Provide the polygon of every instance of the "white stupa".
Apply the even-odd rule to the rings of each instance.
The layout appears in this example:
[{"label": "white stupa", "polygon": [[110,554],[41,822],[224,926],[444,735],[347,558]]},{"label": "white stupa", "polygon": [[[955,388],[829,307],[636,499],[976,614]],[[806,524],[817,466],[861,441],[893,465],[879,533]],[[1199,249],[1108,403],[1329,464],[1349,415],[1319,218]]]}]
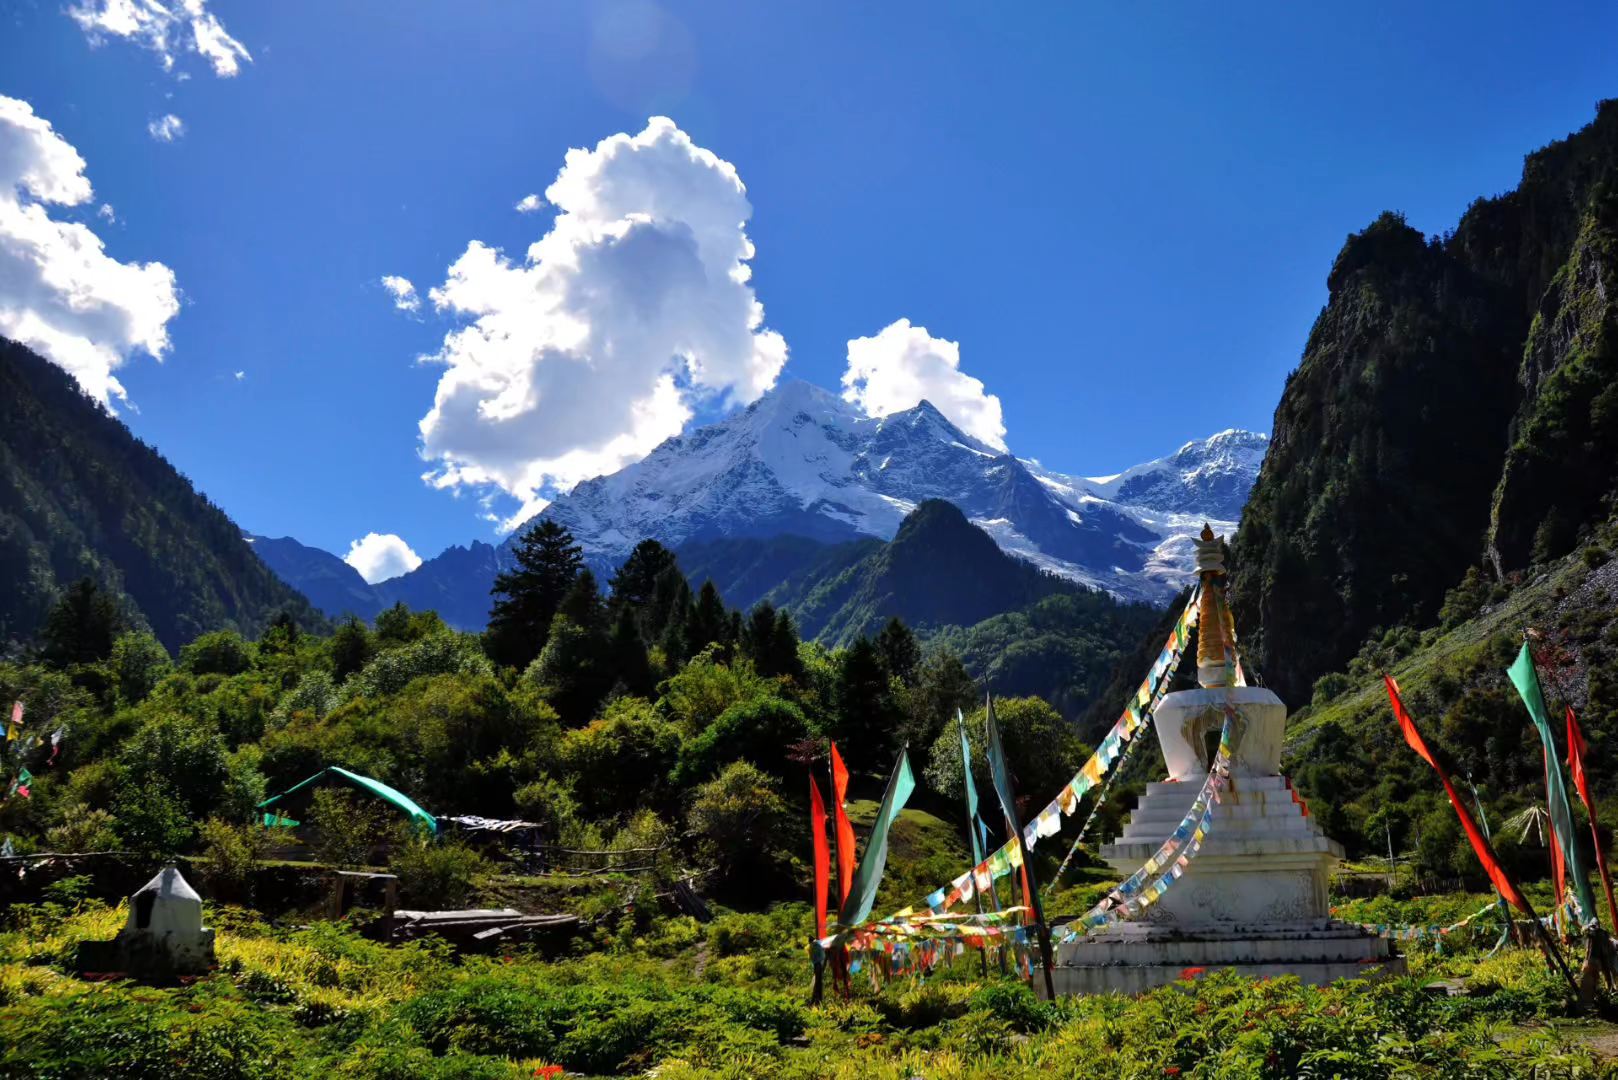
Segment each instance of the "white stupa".
[{"label": "white stupa", "polygon": [[1278,771],[1288,710],[1272,691],[1231,684],[1224,643],[1235,640],[1227,609],[1215,599],[1224,588],[1222,541],[1205,528],[1196,552],[1203,585],[1198,634],[1199,689],[1166,694],[1153,715],[1169,779],[1149,784],[1118,839],[1101,847],[1101,855],[1126,878],[1146,862],[1185,817],[1210,771],[1228,701],[1239,715],[1228,781],[1199,854],[1188,864],[1182,878],[1134,922],[1122,922],[1057,947],[1052,977],[1057,993],[1139,992],[1177,980],[1186,968],[1229,968],[1260,978],[1292,973],[1311,985],[1405,969],[1388,940],[1328,917],[1328,879],[1344,852],[1339,844],[1327,837]]},{"label": "white stupa", "polygon": [[169,865],[129,898],[129,917],[116,938],[107,942],[81,942],[78,967],[87,971],[120,971],[140,979],[159,980],[206,973],[215,962],[214,931],[202,925],[202,900],[175,867]]}]

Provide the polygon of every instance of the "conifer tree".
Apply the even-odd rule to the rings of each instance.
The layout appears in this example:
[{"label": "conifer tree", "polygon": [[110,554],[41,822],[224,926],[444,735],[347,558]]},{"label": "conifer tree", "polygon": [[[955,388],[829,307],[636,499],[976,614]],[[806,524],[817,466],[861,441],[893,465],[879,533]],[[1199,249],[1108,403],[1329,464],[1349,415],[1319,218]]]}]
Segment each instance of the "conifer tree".
[{"label": "conifer tree", "polygon": [[113,598],[92,579],[85,577],[70,586],[48,615],[42,634],[42,660],[56,666],[97,663],[110,658],[115,640],[124,627],[124,620]]},{"label": "conifer tree", "polygon": [[549,519],[534,524],[518,537],[513,553],[515,568],[498,574],[490,593],[495,597],[485,635],[485,650],[496,663],[524,669],[541,653],[547,641],[553,618],[578,577],[582,566],[582,551],[566,528]]},{"label": "conifer tree", "polygon": [[656,540],[646,539],[637,544],[625,561],[614,574],[609,583],[609,607],[615,615],[622,608],[629,607],[641,612],[649,611],[653,606],[659,580],[666,571],[677,568],[674,554]]},{"label": "conifer tree", "polygon": [[907,687],[915,685],[920,658],[920,649],[912,632],[898,617],[892,617],[878,636],[875,643],[889,673],[896,677]]}]

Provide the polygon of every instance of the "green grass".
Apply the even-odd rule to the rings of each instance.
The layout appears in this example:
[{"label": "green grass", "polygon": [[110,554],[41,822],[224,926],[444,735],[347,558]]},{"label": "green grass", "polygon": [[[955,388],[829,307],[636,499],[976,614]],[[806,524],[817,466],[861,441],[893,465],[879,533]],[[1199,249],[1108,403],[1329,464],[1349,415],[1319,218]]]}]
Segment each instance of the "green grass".
[{"label": "green grass", "polygon": [[[240,909],[211,908],[208,921],[218,930],[219,970],[187,987],[157,988],[81,981],[64,967],[80,939],[110,937],[124,921],[126,910],[92,903],[71,911],[61,907],[15,908],[0,939],[0,1075],[23,1077],[527,1077],[548,1063],[585,1076],[655,1076],[661,1080],[744,1077],[969,1080],[1056,1076],[1185,1077],[1399,1076],[1618,1077],[1590,1046],[1616,1029],[1586,1020],[1570,1024],[1561,988],[1535,952],[1510,948],[1490,959],[1474,948],[1411,952],[1414,979],[1313,990],[1286,979],[1255,983],[1217,972],[1134,999],[1101,997],[1042,1003],[1016,981],[980,978],[970,956],[925,982],[903,977],[875,992],[860,979],[853,998],[807,1008],[809,910],[798,903],[760,913],[727,913],[706,927],[684,917],[629,920],[552,963],[523,953],[457,959],[432,944],[384,947],[333,923],[276,931]],[[1439,920],[1488,898],[1464,895],[1399,901],[1396,912],[1413,920]],[[1482,996],[1446,999],[1421,990],[1423,979],[1469,978]],[[1385,901],[1352,901],[1346,915],[1386,912]],[[919,842],[933,830],[915,821]]]}]

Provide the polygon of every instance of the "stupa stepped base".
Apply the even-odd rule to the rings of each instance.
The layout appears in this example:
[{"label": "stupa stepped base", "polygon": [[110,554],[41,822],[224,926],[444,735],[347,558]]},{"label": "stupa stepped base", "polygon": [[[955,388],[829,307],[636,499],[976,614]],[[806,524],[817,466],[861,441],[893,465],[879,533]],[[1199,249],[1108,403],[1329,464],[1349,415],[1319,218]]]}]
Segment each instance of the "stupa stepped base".
[{"label": "stupa stepped base", "polygon": [[[1186,969],[1229,970],[1250,978],[1270,978],[1290,975],[1309,985],[1327,985],[1342,979],[1373,978],[1406,973],[1405,958],[1394,954],[1391,941],[1352,926],[1323,919],[1279,924],[1232,925],[1215,930],[1195,931],[1163,925],[1123,923],[1056,948],[1052,979],[1057,994],[1140,993],[1181,980]],[[1043,994],[1043,979],[1035,979],[1036,988]]]}]

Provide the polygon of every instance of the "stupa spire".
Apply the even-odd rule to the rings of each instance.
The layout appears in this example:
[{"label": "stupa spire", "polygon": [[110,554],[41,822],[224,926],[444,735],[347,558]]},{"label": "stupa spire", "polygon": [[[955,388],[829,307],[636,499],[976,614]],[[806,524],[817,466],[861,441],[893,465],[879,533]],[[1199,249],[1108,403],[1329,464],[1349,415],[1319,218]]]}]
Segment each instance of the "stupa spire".
[{"label": "stupa spire", "polygon": [[1232,673],[1227,661],[1227,647],[1234,644],[1234,629],[1228,607],[1224,602],[1225,576],[1223,538],[1217,536],[1206,522],[1195,545],[1197,567],[1201,580],[1198,631],[1198,682],[1204,688],[1223,688],[1231,684]]}]

